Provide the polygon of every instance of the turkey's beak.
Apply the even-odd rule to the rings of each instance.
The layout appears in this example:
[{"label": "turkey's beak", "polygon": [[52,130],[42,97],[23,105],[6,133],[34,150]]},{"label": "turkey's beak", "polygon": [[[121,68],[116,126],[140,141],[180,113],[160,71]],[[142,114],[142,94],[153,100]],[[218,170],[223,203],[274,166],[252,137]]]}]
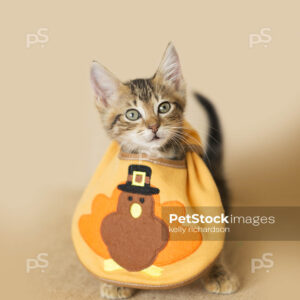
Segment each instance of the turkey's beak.
[{"label": "turkey's beak", "polygon": [[130,213],[133,218],[135,218],[135,219],[140,217],[142,213],[142,209],[141,205],[140,205],[137,203],[133,203],[130,208]]}]

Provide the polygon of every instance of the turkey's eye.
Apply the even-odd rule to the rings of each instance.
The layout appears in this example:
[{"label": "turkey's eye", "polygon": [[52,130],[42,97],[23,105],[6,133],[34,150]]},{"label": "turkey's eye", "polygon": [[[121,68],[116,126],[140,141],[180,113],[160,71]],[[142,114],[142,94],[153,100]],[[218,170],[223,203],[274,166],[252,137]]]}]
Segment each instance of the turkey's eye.
[{"label": "turkey's eye", "polygon": [[130,109],[126,111],[125,115],[127,119],[131,121],[135,121],[139,119],[141,116],[139,112],[135,109]]},{"label": "turkey's eye", "polygon": [[145,199],[144,201],[144,198],[140,198],[140,202],[143,203],[144,203]]},{"label": "turkey's eye", "polygon": [[129,196],[128,199],[130,201],[134,200],[133,199],[132,196]]},{"label": "turkey's eye", "polygon": [[163,114],[169,112],[171,108],[171,104],[168,102],[164,102],[160,104],[158,108],[158,113]]}]

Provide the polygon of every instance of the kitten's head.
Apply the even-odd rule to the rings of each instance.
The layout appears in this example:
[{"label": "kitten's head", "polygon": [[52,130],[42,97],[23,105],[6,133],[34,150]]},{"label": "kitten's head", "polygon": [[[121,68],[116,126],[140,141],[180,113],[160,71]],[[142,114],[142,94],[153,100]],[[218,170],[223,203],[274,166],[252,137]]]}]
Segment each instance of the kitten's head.
[{"label": "kitten's head", "polygon": [[102,119],[105,128],[111,138],[119,142],[120,145],[133,152],[140,152],[162,148],[168,144],[177,137],[181,130],[186,99],[185,98],[185,86],[182,74],[178,55],[173,45],[170,43],[167,48],[157,71],[152,78],[146,79],[136,79],[123,83],[119,80],[109,71],[101,65],[96,62],[93,63],[91,70],[91,80],[96,98],[96,103]]}]

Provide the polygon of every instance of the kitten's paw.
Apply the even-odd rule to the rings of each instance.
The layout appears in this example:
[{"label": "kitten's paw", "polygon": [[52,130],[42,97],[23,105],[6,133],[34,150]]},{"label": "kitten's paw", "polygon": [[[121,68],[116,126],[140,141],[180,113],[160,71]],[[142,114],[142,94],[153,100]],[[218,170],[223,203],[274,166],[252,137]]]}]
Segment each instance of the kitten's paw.
[{"label": "kitten's paw", "polygon": [[206,290],[211,293],[222,294],[231,294],[235,292],[239,289],[239,281],[236,275],[232,274],[226,270],[224,266],[220,264],[218,264],[213,266],[209,273],[206,277],[202,279],[202,281]]},{"label": "kitten's paw", "polygon": [[136,290],[131,288],[123,287],[121,287],[105,283],[101,283],[100,290],[100,294],[102,298],[107,299],[125,299],[130,298],[134,294]]}]

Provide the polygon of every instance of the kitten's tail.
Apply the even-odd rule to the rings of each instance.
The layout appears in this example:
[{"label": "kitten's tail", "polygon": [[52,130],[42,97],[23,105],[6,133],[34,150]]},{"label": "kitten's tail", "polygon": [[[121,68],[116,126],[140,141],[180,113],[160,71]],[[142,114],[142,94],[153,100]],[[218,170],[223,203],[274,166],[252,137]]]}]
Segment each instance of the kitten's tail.
[{"label": "kitten's tail", "polygon": [[193,94],[205,110],[208,116],[209,122],[209,126],[207,142],[205,153],[203,159],[210,171],[218,187],[225,210],[226,211],[228,207],[229,195],[228,190],[224,176],[223,169],[223,139],[222,130],[219,118],[216,110],[212,103],[205,97],[197,93]]},{"label": "kitten's tail", "polygon": [[222,168],[223,160],[223,138],[221,126],[219,118],[215,108],[211,102],[206,98],[202,95],[195,93],[194,95],[200,103],[205,110],[208,116],[209,126],[207,141],[207,145],[205,150],[205,154],[204,161],[212,173]]}]

